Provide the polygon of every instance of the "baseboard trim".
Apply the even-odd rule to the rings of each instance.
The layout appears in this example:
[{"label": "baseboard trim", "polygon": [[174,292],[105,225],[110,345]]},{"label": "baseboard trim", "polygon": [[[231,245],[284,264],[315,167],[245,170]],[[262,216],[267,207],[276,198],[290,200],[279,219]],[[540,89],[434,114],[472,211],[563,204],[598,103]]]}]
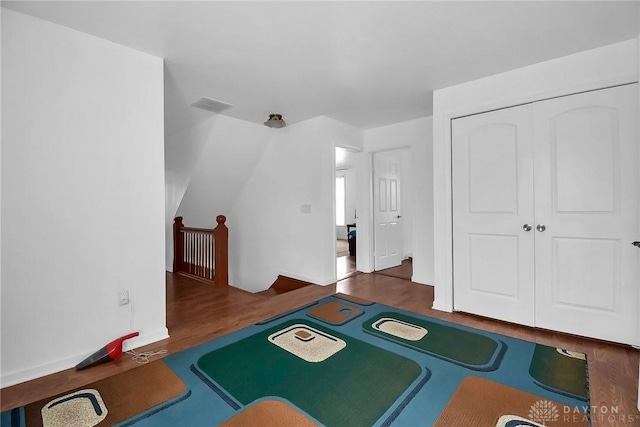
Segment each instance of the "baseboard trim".
[{"label": "baseboard trim", "polygon": [[134,349],[148,345],[169,338],[168,330],[167,328],[163,328],[151,334],[144,334],[140,336],[130,340],[125,341],[123,346],[123,350],[126,351]]},{"label": "baseboard trim", "polygon": [[432,307],[432,309],[445,312],[453,312],[452,308],[442,301],[436,300],[434,300]]},{"label": "baseboard trim", "polygon": [[[12,372],[5,374],[0,377],[0,388],[3,388],[29,381],[75,367],[78,363],[90,354],[83,353],[43,364],[35,367]],[[143,346],[169,338],[168,330],[166,327],[149,334],[144,334],[138,337],[124,342],[123,347],[125,351]]]},{"label": "baseboard trim", "polygon": [[329,285],[335,283],[335,280],[332,278],[326,278],[324,279],[315,277],[307,276],[289,272],[281,271],[277,274],[284,276],[295,279],[307,282],[318,285],[324,286]]}]

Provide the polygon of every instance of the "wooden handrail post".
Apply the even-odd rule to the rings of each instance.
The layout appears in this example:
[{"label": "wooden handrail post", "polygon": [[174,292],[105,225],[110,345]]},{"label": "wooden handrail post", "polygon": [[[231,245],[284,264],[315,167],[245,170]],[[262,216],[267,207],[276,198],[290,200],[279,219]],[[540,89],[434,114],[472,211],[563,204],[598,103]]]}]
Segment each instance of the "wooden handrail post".
[{"label": "wooden handrail post", "polygon": [[225,224],[226,218],[224,215],[218,215],[216,219],[217,225],[213,232],[214,234],[215,256],[215,265],[214,284],[218,286],[228,286],[228,229]]},{"label": "wooden handrail post", "polygon": [[213,229],[196,228],[184,226],[182,217],[176,217],[173,224],[174,254],[173,268],[174,273],[186,275],[222,287],[229,286],[228,271],[228,229],[225,224],[226,218],[223,214],[216,217],[217,226]]},{"label": "wooden handrail post", "polygon": [[183,239],[181,233],[182,228],[184,228],[182,221],[184,217],[177,217],[174,219],[173,230],[174,253],[173,268],[173,272],[178,272],[182,270],[182,266],[183,246]]}]

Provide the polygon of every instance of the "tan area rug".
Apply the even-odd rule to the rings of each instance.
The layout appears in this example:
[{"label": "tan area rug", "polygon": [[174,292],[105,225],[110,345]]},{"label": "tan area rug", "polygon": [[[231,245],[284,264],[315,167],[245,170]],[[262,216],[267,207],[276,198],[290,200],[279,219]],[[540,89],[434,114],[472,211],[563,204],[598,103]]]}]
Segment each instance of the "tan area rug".
[{"label": "tan area rug", "polygon": [[337,257],[348,256],[349,256],[349,248],[348,241],[344,239],[337,239],[336,244],[336,251]]},{"label": "tan area rug", "polygon": [[566,410],[563,404],[515,389],[483,378],[470,376],[464,379],[433,426],[438,427],[463,426],[484,426],[499,427],[506,426],[508,421],[529,421],[514,425],[524,425],[535,426],[542,425],[550,427],[569,427],[588,426],[588,421],[585,414],[577,414]]},{"label": "tan area rug", "polygon": [[180,396],[187,390],[182,380],[160,359],[137,368],[116,375],[75,390],[30,404],[25,407],[26,427],[43,426],[43,419],[47,419],[47,425],[65,427],[76,425],[92,426],[98,422],[102,425],[113,425]]}]

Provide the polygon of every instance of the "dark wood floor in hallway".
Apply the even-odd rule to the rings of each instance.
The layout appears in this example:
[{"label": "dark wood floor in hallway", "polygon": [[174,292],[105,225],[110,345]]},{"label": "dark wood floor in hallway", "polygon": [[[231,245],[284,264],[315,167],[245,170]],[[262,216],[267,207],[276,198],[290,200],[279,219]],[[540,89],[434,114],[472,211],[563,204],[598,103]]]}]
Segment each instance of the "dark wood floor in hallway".
[{"label": "dark wood floor in hallway", "polygon": [[[501,322],[461,313],[448,313],[432,310],[433,288],[388,275],[360,273],[328,286],[307,286],[287,293],[270,296],[257,295],[233,288],[219,288],[167,272],[167,324],[171,338],[136,350],[151,351],[167,350],[168,355],[239,329],[279,313],[291,310],[337,292],[341,292],[407,310],[453,322],[544,344],[584,352],[588,358],[593,426],[640,426],[640,412],[636,409],[638,381],[638,351],[630,347]],[[125,354],[116,361],[81,371],[71,369],[0,390],[2,411],[82,386],[140,365]],[[613,409],[618,412],[611,417]]]},{"label": "dark wood floor in hallway", "polygon": [[356,258],[353,256],[342,256],[336,258],[336,274],[337,280],[341,280],[359,273],[356,271]]}]

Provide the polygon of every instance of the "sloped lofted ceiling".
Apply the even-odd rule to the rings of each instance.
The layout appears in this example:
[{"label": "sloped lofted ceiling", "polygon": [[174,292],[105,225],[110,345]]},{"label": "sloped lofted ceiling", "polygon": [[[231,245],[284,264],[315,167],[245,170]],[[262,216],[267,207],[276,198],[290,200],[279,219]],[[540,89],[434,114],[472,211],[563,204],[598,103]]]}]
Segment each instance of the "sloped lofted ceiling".
[{"label": "sloped lofted ceiling", "polygon": [[[165,162],[167,234],[167,269],[171,269],[171,220],[183,200],[194,221],[212,221],[216,214],[232,212],[240,193],[243,203],[233,219],[240,230],[260,215],[263,207],[252,199],[263,190],[259,182],[245,192],[249,181],[256,183],[266,174],[253,176],[254,165],[261,165],[263,172],[270,169],[269,159],[280,159],[281,143],[260,163],[268,142],[302,127],[317,139],[318,129],[304,121],[322,116],[365,130],[431,115],[433,90],[597,47],[638,37],[640,2],[582,1],[557,2],[499,1],[495,2],[375,1],[269,2],[219,1],[3,1],[1,6],[165,58]],[[188,106],[203,95],[235,105],[218,116]],[[282,113],[290,127],[281,132],[261,126],[270,113]],[[292,162],[300,170],[293,179],[275,176],[277,182],[298,183],[309,174],[306,166],[319,166],[312,162]],[[282,210],[307,202],[305,188],[284,201]],[[251,260],[241,253],[230,258],[249,266],[273,248],[259,249]],[[265,241],[280,237],[280,229],[272,226]],[[282,268],[280,258],[270,268]],[[249,246],[237,245],[236,252]],[[320,253],[306,258],[320,259]],[[191,222],[195,226],[213,226]]]},{"label": "sloped lofted ceiling", "polygon": [[282,113],[289,125],[322,115],[365,129],[431,115],[433,90],[580,51],[638,37],[639,2],[589,1],[436,2],[432,1],[393,2],[339,1],[314,2],[118,1],[80,1],[4,2],[3,6],[113,41],[164,58],[174,94],[166,99],[166,125],[168,133],[187,127],[193,119],[187,105],[201,96],[207,96],[236,105],[222,114],[259,124],[272,112]]}]

